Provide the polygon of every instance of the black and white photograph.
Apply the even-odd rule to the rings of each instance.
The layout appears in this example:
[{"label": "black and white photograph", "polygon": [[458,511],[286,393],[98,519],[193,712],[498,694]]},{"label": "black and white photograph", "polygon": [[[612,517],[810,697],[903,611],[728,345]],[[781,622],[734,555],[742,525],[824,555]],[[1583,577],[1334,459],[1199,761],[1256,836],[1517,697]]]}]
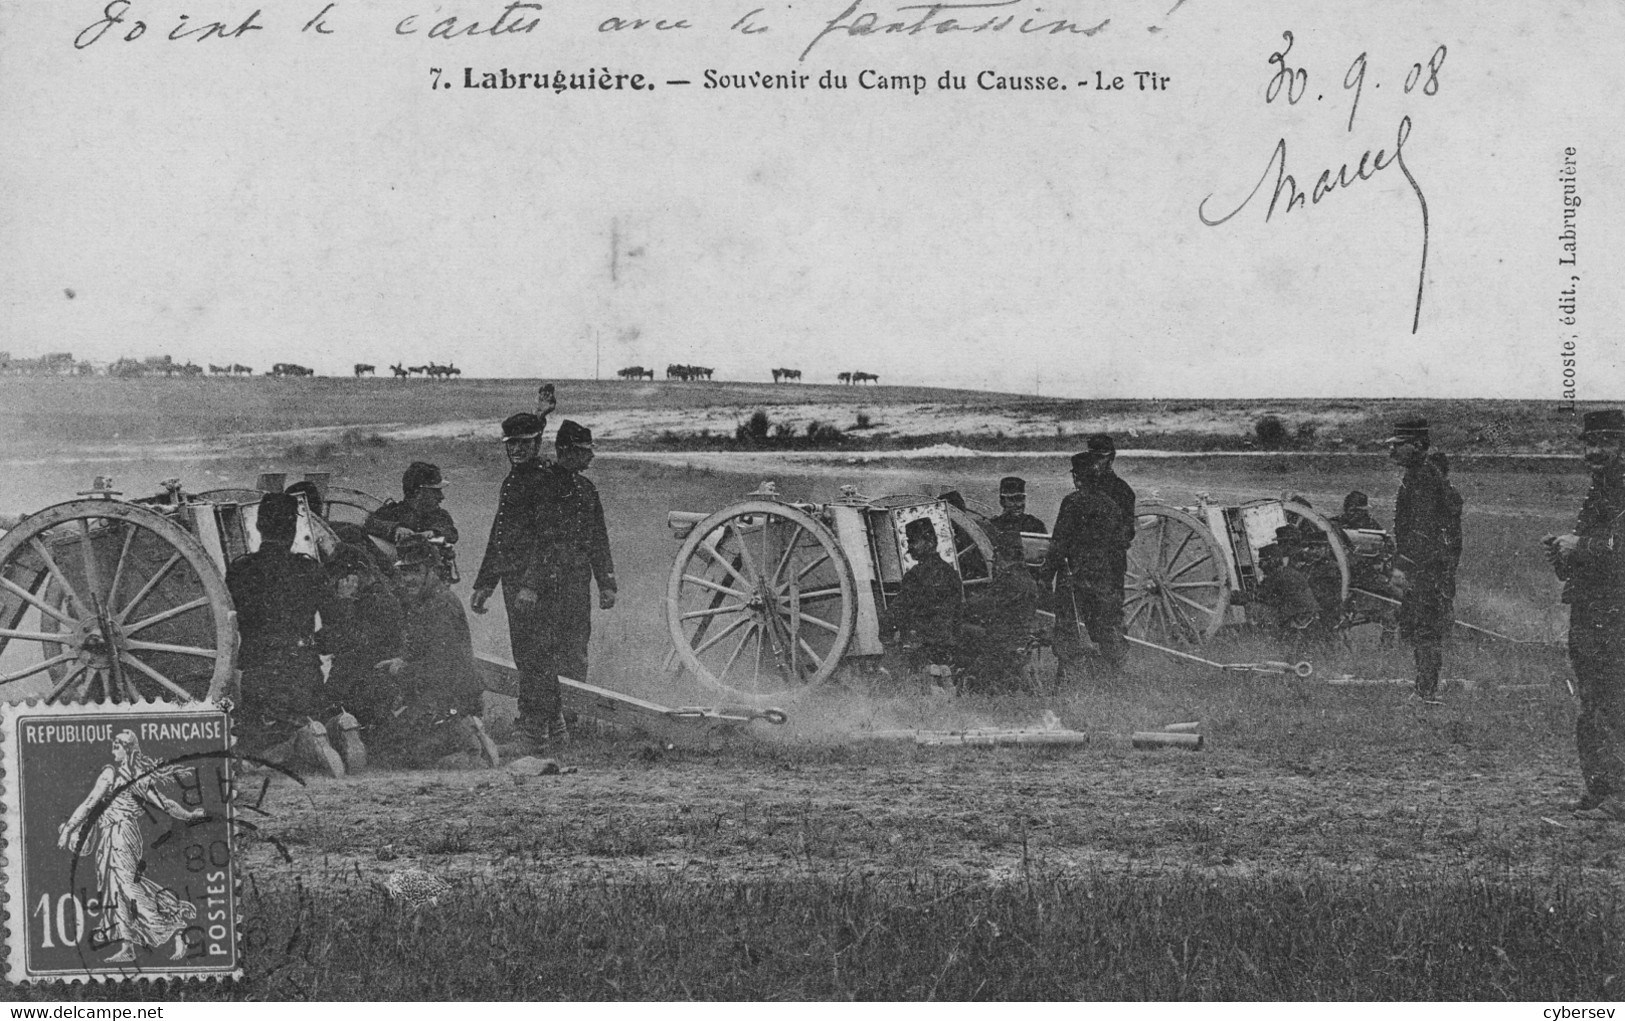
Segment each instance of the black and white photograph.
[{"label": "black and white photograph", "polygon": [[1625,230],[1618,97],[1625,92],[1625,10],[1591,0],[1294,4],[1221,0],[0,0],[0,823],[0,878],[7,893],[1,998],[24,1002],[409,1002],[1095,1002],[1501,1002],[1555,1021],[1609,1017],[1625,986]]}]

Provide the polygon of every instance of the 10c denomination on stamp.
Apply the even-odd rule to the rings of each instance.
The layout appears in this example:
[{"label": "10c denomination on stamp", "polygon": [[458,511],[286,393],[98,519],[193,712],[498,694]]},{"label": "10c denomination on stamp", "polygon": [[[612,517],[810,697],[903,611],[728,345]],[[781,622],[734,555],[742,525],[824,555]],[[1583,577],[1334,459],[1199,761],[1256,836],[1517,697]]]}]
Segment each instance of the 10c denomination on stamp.
[{"label": "10c denomination on stamp", "polygon": [[7,962],[10,981],[69,981],[240,976],[229,716],[206,703],[176,704],[138,702],[117,705],[0,705],[0,760],[3,764],[4,886],[8,897]]}]

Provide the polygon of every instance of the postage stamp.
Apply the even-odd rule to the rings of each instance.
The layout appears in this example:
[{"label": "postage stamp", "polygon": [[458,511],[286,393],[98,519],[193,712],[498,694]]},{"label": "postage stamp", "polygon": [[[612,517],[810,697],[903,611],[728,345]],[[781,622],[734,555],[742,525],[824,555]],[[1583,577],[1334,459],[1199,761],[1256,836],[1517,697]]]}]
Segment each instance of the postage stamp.
[{"label": "postage stamp", "polygon": [[4,880],[8,908],[6,961],[12,982],[240,977],[230,724],[226,711],[206,703],[137,703],[90,705],[0,704],[0,760],[3,764]]}]

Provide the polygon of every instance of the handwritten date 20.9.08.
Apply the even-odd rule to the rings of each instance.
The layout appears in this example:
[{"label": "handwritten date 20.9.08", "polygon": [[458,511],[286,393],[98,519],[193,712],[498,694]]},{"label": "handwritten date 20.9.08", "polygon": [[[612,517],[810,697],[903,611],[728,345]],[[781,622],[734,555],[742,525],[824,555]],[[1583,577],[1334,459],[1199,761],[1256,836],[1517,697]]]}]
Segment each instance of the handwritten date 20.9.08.
[{"label": "handwritten date 20.9.08", "polygon": [[[1345,190],[1396,164],[1417,199],[1421,220],[1421,245],[1411,333],[1418,331],[1425,281],[1429,234],[1429,218],[1425,194],[1406,163],[1404,149],[1415,127],[1409,112],[1400,117],[1391,148],[1366,149],[1352,168],[1345,161],[1335,173],[1328,165],[1307,193],[1299,189],[1296,176],[1288,171],[1287,139],[1284,135],[1276,141],[1261,176],[1244,198],[1224,215],[1209,215],[1208,206],[1215,196],[1212,192],[1199,203],[1198,216],[1204,224],[1213,228],[1225,224],[1250,204],[1274,171],[1275,183],[1264,217],[1268,223],[1285,196],[1285,211],[1316,205],[1337,189]],[[1263,87],[1264,102],[1271,105],[1283,100],[1287,106],[1295,106],[1309,94],[1310,72],[1288,60],[1294,44],[1293,32],[1283,32],[1284,47],[1270,54],[1266,65],[1275,69]],[[1401,86],[1405,97],[1417,93],[1430,97],[1437,94],[1448,47],[1438,44],[1426,62],[1412,62]],[[1352,133],[1367,83],[1370,53],[1362,51],[1350,64],[1343,77],[1343,89],[1351,96],[1345,131]],[[1324,100],[1324,93],[1315,94],[1316,101]]]}]

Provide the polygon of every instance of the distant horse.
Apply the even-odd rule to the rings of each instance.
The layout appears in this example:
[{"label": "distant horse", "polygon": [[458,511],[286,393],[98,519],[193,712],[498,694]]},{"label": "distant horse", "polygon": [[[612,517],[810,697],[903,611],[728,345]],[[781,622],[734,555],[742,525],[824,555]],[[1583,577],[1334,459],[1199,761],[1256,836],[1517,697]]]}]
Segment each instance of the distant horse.
[{"label": "distant horse", "polygon": [[851,384],[853,375],[851,372],[843,371],[836,376],[841,384]]},{"label": "distant horse", "polygon": [[449,364],[443,368],[443,374],[447,377],[459,376],[462,374],[462,370],[454,365]]},{"label": "distant horse", "polygon": [[851,380],[854,385],[865,382],[878,383],[879,375],[858,371],[854,371],[851,375]]},{"label": "distant horse", "polygon": [[253,369],[248,366],[234,363],[230,368],[231,375],[253,375]]},{"label": "distant horse", "polygon": [[201,376],[204,372],[203,367],[191,362],[188,362],[180,367],[181,373],[188,377],[196,377]]},{"label": "distant horse", "polygon": [[354,374],[357,379],[365,374],[374,375],[376,367],[370,364],[356,363],[354,366]]},{"label": "distant horse", "polygon": [[691,378],[689,366],[677,364],[668,364],[666,371],[666,379],[676,379],[687,380]]},{"label": "distant horse", "polygon": [[689,370],[693,378],[702,378],[710,380],[714,372],[713,367],[689,366]]},{"label": "distant horse", "polygon": [[409,375],[409,371],[400,362],[390,366],[395,378],[405,378]]},{"label": "distant horse", "polygon": [[408,372],[413,375],[424,375],[428,370],[428,366],[419,365],[408,367]]},{"label": "distant horse", "polygon": [[208,370],[211,375],[226,375],[231,373],[231,366],[221,366],[210,363],[208,366]]},{"label": "distant horse", "polygon": [[641,365],[637,365],[619,369],[616,374],[621,380],[638,380],[643,378],[646,372],[650,378],[653,379],[653,370],[646,370]]},{"label": "distant horse", "polygon": [[771,370],[774,382],[789,381],[793,380],[799,382],[802,377],[802,373],[800,369],[776,368]]}]

